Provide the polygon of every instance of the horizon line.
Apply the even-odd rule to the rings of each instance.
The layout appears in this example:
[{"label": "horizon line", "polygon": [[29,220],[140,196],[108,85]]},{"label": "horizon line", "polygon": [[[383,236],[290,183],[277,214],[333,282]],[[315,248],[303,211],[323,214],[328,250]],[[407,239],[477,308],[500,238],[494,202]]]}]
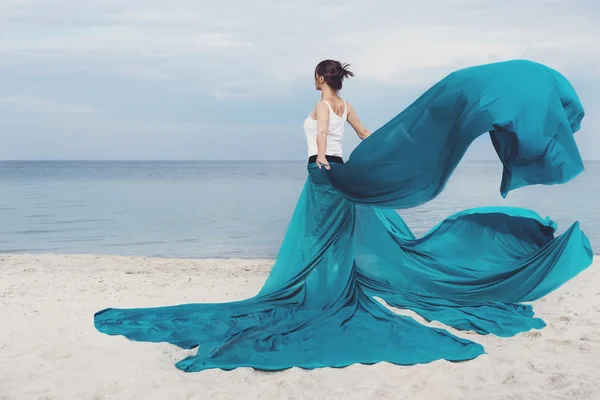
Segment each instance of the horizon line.
[{"label": "horizon line", "polygon": [[[306,157],[301,159],[0,159],[0,162],[215,162],[219,163],[230,162],[307,162]],[[460,161],[474,162],[500,162],[500,159],[465,159]],[[600,159],[584,159],[583,162],[600,162]]]}]

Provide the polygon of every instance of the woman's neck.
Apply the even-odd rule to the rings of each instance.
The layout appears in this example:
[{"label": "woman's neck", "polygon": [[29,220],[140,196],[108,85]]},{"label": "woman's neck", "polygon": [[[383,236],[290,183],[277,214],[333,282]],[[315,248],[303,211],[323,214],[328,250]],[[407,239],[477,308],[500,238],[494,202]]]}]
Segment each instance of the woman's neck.
[{"label": "woman's neck", "polygon": [[337,92],[332,89],[328,87],[325,87],[321,89],[321,100],[337,97]]}]

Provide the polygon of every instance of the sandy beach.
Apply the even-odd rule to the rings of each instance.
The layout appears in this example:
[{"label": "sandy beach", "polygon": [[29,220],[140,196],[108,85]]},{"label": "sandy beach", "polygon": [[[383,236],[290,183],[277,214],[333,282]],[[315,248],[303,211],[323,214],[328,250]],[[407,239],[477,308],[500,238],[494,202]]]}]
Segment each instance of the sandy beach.
[{"label": "sandy beach", "polygon": [[592,267],[550,295],[534,304],[536,313],[549,324],[544,330],[524,333],[509,339],[448,330],[458,335],[476,340],[486,347],[488,353],[470,362],[456,363],[440,361],[429,364],[405,367],[384,363],[371,366],[355,365],[341,369],[326,368],[310,371],[295,368],[281,372],[269,373],[243,368],[228,372],[213,370],[196,373],[182,373],[173,364],[190,352],[165,344],[139,343],[98,333],[93,326],[93,313],[107,307],[141,307],[197,302],[216,302],[240,299],[251,296],[259,290],[273,263],[269,260],[189,260],[87,255],[49,255],[0,255],[0,318],[0,399],[326,399],[330,398],[361,399],[600,399],[600,275],[597,258]]}]

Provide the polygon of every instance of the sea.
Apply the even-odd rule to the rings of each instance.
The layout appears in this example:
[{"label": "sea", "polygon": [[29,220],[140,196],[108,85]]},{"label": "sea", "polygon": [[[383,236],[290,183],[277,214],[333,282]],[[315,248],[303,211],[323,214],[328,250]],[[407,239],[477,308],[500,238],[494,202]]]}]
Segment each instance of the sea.
[{"label": "sea", "polygon": [[[275,258],[307,175],[305,161],[0,161],[0,253],[114,254],[119,255],[194,258]],[[499,190],[502,168],[498,161],[465,161],[460,164],[442,194],[424,206],[398,211],[416,235],[422,235],[447,216],[467,208],[486,206],[518,206],[532,209],[542,216],[548,216],[558,224],[558,234],[577,220],[590,239],[595,254],[600,253],[600,162],[586,161],[584,172],[572,181],[562,185],[525,187],[511,192],[506,199],[501,198]]]}]

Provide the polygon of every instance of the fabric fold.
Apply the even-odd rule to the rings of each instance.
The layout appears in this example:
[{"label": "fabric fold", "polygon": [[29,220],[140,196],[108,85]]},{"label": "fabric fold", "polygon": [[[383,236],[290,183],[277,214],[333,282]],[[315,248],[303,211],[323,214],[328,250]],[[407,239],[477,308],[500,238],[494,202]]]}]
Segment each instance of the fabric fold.
[{"label": "fabric fold", "polygon": [[557,237],[555,222],[528,209],[504,207],[467,209],[448,217],[418,239],[394,209],[409,208],[428,202],[440,193],[473,139],[488,131],[502,165],[501,195],[525,185],[566,183],[584,169],[573,136],[584,115],[580,102],[567,79],[549,67],[520,60],[468,68],[450,74],[357,147],[346,164],[333,164],[330,171],[309,164],[307,181],[300,196],[271,273],[257,295],[244,300],[211,304],[188,304],[166,307],[129,309],[108,308],[95,314],[94,326],[105,334],[125,336],[134,341],[165,342],[198,351],[176,364],[178,368],[189,372],[215,368],[230,370],[241,366],[273,371],[289,368],[343,367],[355,363],[370,364],[383,361],[407,365],[441,360],[460,361],[472,359],[484,353],[483,346],[444,330],[423,325],[410,317],[398,315],[378,302],[378,297],[391,306],[411,310],[430,321],[436,320],[452,328],[507,337],[546,325],[526,302],[541,298],[592,264],[593,254],[590,243],[577,222]]}]

